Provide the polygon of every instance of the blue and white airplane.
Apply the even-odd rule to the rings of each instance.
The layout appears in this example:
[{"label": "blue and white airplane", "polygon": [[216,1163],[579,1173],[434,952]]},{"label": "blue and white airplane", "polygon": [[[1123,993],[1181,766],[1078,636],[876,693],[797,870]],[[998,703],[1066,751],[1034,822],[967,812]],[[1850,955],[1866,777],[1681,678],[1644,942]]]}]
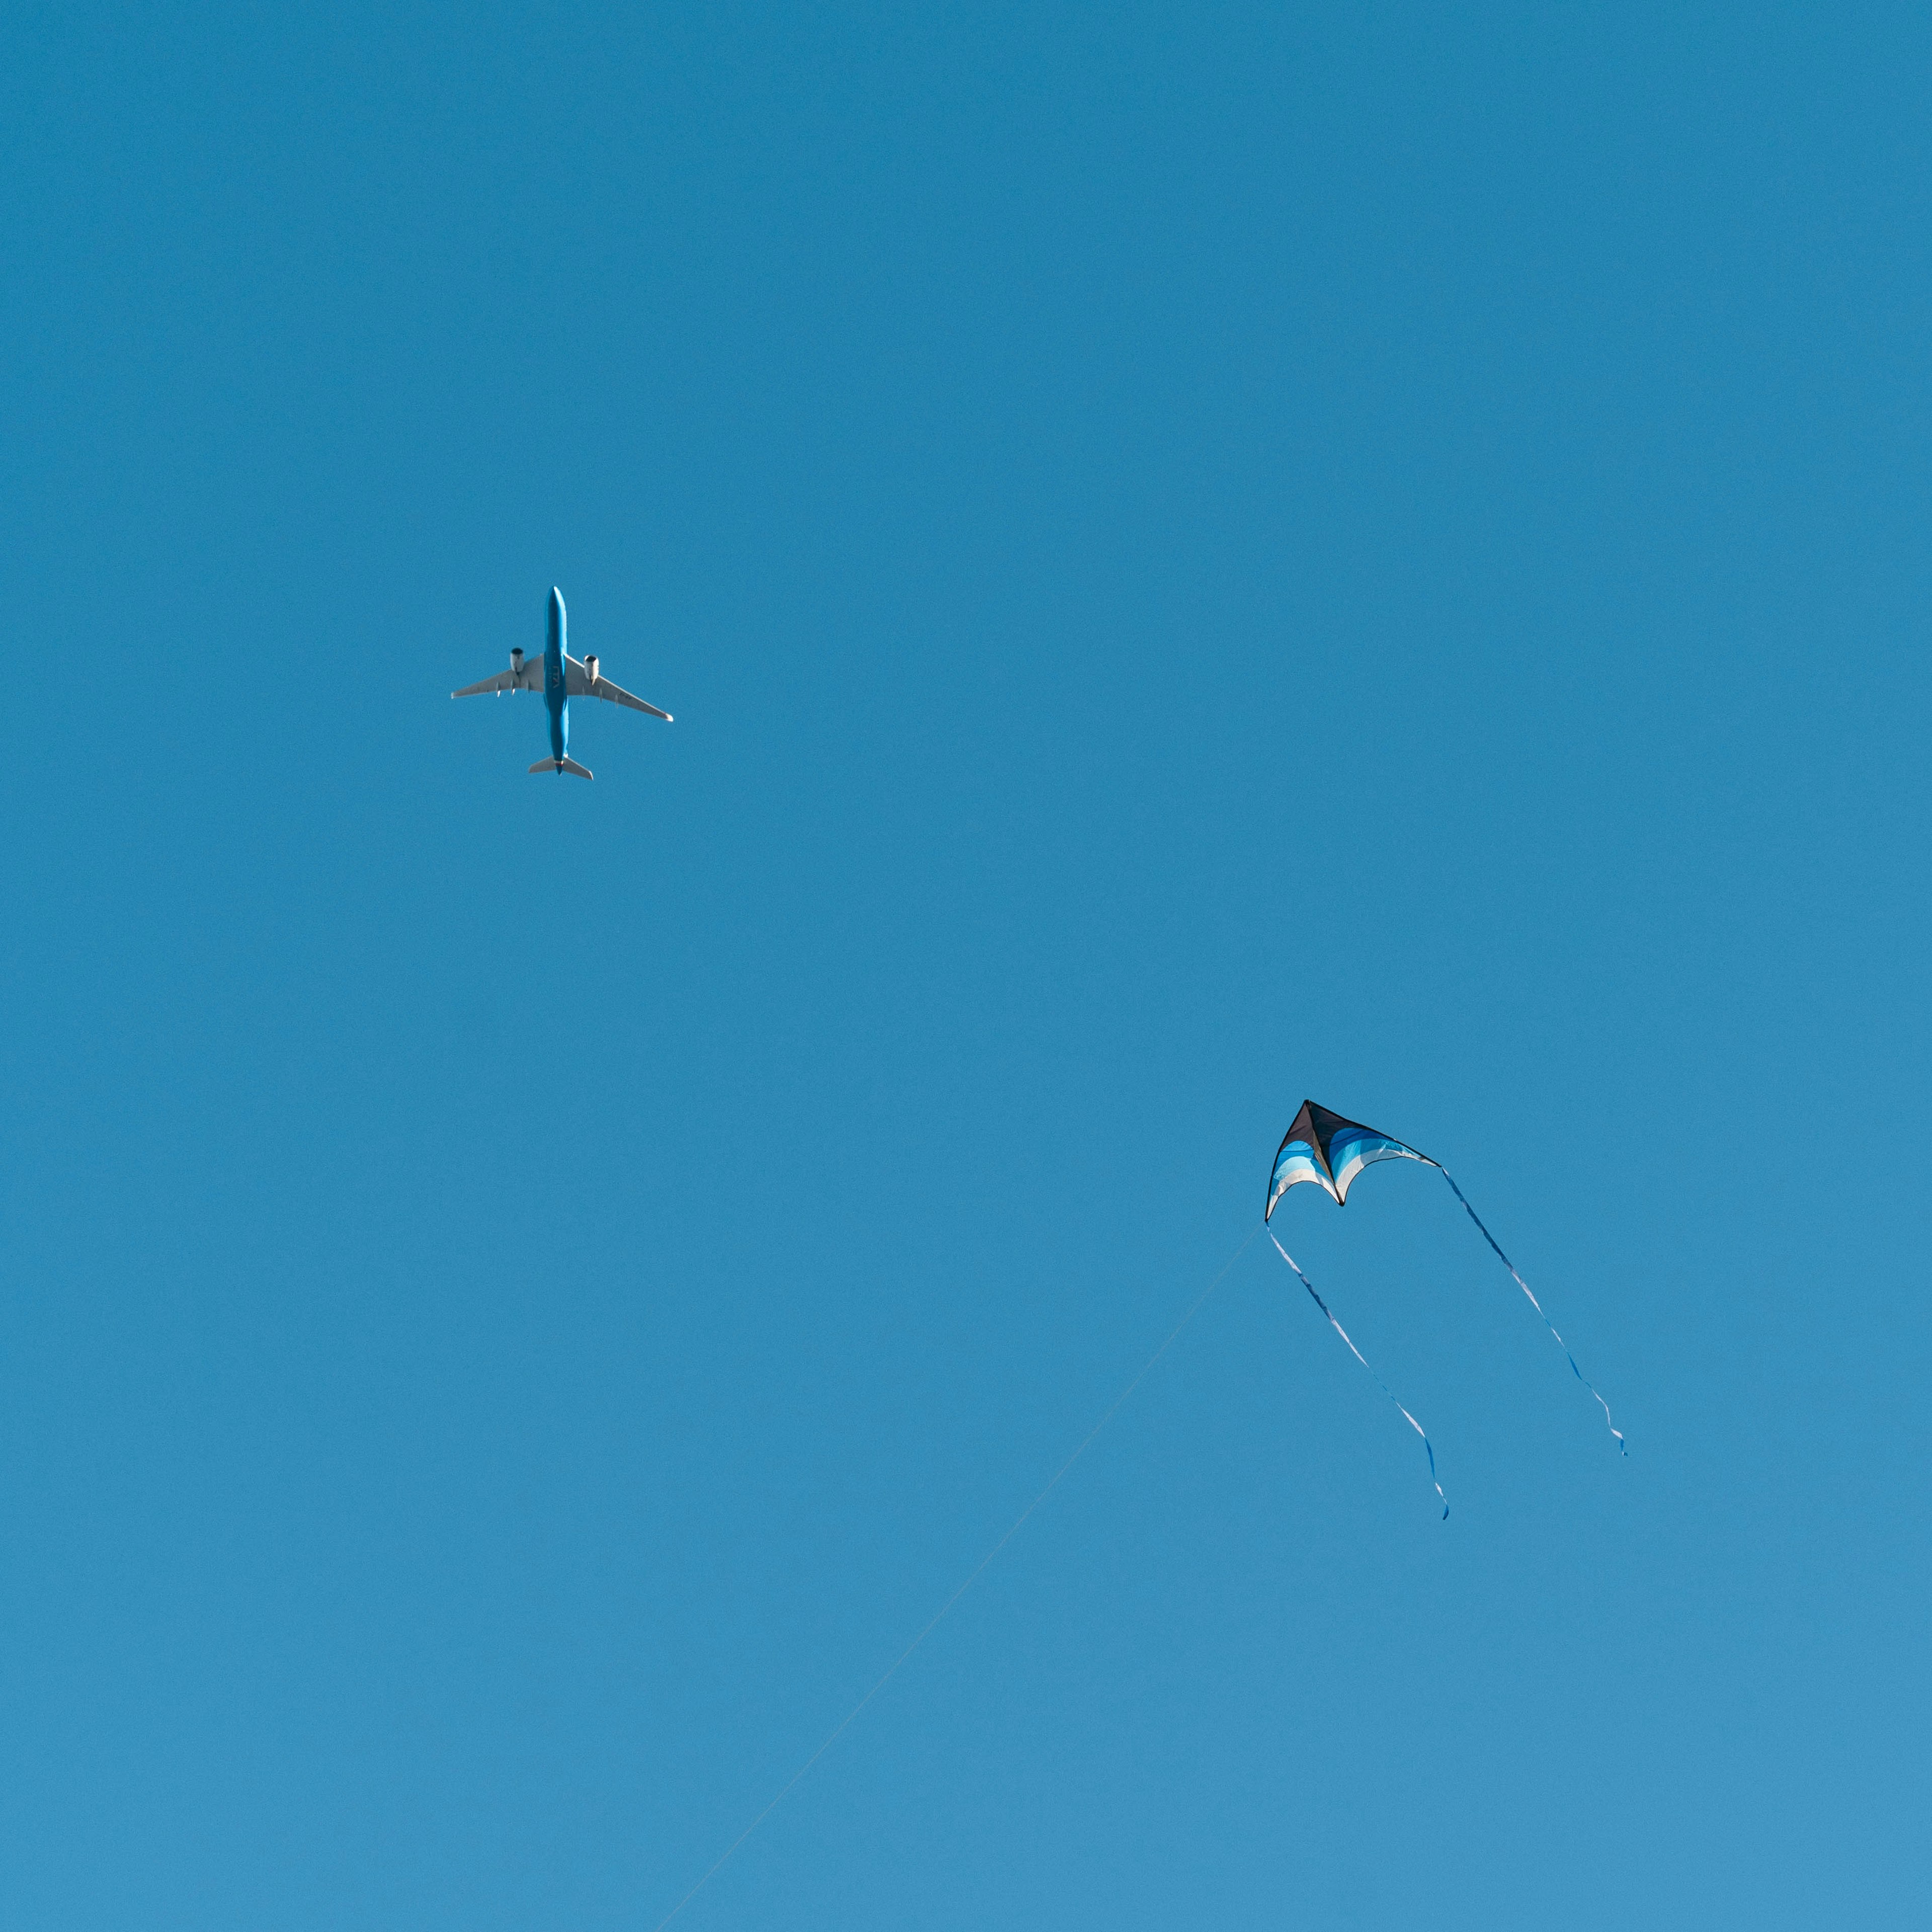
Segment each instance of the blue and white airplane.
[{"label": "blue and white airplane", "polygon": [[644,712],[669,722],[672,715],[621,688],[600,675],[597,656],[579,661],[566,652],[566,610],[560,590],[553,586],[549,597],[548,640],[542,659],[527,661],[522,649],[512,649],[510,670],[451,694],[453,698],[485,694],[542,691],[548,710],[552,756],[531,765],[530,772],[568,772],[591,780],[594,774],[568,756],[569,698],[589,697]]}]

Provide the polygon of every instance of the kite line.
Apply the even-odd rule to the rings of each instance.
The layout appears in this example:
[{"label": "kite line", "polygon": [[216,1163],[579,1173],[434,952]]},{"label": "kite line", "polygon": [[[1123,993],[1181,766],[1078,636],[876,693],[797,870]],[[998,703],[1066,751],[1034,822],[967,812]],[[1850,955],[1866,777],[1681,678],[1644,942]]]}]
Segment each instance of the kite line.
[{"label": "kite line", "polygon": [[1523,1292],[1564,1354],[1576,1378],[1583,1384],[1604,1410],[1606,1424],[1623,1456],[1628,1456],[1624,1433],[1616,1427],[1609,1405],[1592,1382],[1582,1373],[1574,1357],[1537,1298],[1467,1200],[1448,1170],[1438,1162],[1431,1162],[1442,1173],[1466,1212]]},{"label": "kite line", "polygon": [[652,1929],[663,1932],[793,1790],[800,1784],[938,1627],[1077,1462],[1190,1324],[1245,1252],[1260,1228],[1258,1224],[1248,1235],[1063,1463],[872,1687],[706,1871]]},{"label": "kite line", "polygon": [[1316,1305],[1356,1358],[1370,1374],[1383,1394],[1398,1409],[1421,1439],[1427,1456],[1431,1479],[1442,1504],[1442,1520],[1447,1520],[1450,1509],[1437,1474],[1432,1446],[1424,1430],[1412,1413],[1402,1404],[1364,1357],[1305,1274],[1269,1229],[1270,1238],[1285,1262],[1297,1275]]}]

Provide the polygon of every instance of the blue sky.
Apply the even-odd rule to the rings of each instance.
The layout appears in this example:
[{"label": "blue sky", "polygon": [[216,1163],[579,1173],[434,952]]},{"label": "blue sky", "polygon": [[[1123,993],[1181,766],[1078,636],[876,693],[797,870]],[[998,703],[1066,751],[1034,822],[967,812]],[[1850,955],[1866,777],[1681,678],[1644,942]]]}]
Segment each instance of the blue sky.
[{"label": "blue sky", "polygon": [[[1091,1449],[890,1686],[680,1918],[680,1926],[1905,1927],[1922,1911],[1926,1779],[1926,784],[1931,28],[1918,9],[1397,8],[192,10],[14,9],[3,156],[0,584],[10,617],[0,1174],[0,1895],[22,1928],[654,1928],[1010,1525],[1254,1226],[1274,1144],[1305,1095],[1444,1159],[1617,1408],[1630,1460],[1435,1175],[1378,1167],[1340,1212],[1298,1190],[1276,1222],[1351,1333],[1432,1434],[1454,1514],[1439,1524],[1415,1442],[1258,1241]],[[538,709],[444,695],[539,645],[550,584],[610,676],[678,716],[575,719],[595,786],[532,779]]]}]

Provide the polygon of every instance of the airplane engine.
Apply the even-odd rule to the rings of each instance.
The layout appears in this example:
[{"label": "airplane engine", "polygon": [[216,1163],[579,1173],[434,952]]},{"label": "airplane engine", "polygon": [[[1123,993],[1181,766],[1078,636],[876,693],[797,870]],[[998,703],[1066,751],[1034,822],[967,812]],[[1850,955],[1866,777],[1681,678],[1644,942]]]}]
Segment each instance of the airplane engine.
[{"label": "airplane engine", "polygon": [[596,655],[590,655],[585,660],[585,670],[587,680],[590,684],[594,686],[598,680],[599,660]]},{"label": "airplane engine", "polygon": [[520,674],[522,670],[525,653],[520,648],[513,648],[511,653],[511,662],[513,674]]}]

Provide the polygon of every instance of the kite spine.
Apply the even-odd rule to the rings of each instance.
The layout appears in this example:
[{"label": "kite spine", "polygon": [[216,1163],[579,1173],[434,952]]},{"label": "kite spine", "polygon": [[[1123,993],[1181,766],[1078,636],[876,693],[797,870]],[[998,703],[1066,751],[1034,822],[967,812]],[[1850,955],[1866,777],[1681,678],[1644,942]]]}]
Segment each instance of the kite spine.
[{"label": "kite spine", "polygon": [[1295,1274],[1319,1310],[1355,1358],[1374,1379],[1378,1388],[1402,1415],[1421,1440],[1427,1457],[1431,1480],[1442,1504],[1442,1519],[1447,1520],[1450,1509],[1437,1474],[1432,1446],[1424,1428],[1411,1412],[1402,1405],[1366,1360],[1315,1288],[1312,1283],[1269,1229],[1269,1238],[1285,1262]]}]

